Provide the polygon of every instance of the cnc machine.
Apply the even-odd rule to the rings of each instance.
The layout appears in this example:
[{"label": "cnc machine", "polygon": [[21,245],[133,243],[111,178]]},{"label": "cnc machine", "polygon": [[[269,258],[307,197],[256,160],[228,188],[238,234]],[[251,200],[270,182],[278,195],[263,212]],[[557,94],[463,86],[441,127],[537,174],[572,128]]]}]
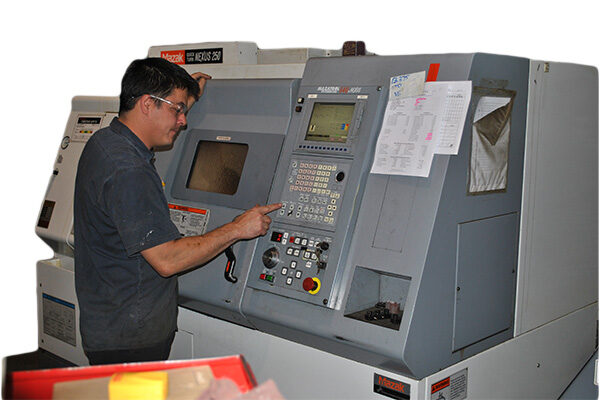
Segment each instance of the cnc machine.
[{"label": "cnc machine", "polygon": [[[345,57],[339,52],[313,49],[261,50],[249,43],[210,43],[151,47],[149,56],[165,57],[189,70],[213,74],[200,101],[189,111],[187,128],[170,149],[158,149],[155,166],[164,181],[172,219],[183,236],[200,234],[220,226],[256,204],[282,202],[266,236],[238,243],[205,265],[180,276],[179,328],[170,358],[178,359],[243,353],[260,382],[273,377],[286,398],[449,398],[558,397],[595,351],[597,322],[598,81],[596,68],[480,53],[397,56],[364,55]],[[72,189],[78,157],[87,137],[109,122],[118,108],[114,98],[76,98],[35,231],[55,250],[56,258],[38,262],[40,347],[79,364],[87,363],[80,348],[72,272]],[[457,154],[435,154],[427,177],[371,173],[390,98],[390,77],[422,71],[430,82],[471,82],[472,89]],[[482,108],[500,98],[505,102],[481,118]],[[423,124],[443,116],[430,115],[410,122]]]}]

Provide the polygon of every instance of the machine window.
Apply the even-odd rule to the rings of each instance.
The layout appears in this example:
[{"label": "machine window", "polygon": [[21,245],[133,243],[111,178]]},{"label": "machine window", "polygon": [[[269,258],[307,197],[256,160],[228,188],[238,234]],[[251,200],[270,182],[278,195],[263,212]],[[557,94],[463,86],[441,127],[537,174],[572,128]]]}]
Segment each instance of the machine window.
[{"label": "machine window", "polygon": [[315,103],[305,137],[306,141],[318,141],[340,143],[346,143],[347,137],[350,130],[350,125],[353,116],[355,105],[354,103]]},{"label": "machine window", "polygon": [[186,187],[195,190],[232,195],[236,193],[244,165],[248,150],[248,144],[203,141],[199,141]]}]

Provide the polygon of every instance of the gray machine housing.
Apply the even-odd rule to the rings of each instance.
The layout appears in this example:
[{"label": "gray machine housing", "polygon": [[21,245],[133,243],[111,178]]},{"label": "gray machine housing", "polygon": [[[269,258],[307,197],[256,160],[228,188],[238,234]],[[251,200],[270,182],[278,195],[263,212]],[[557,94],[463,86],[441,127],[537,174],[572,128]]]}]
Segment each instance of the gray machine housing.
[{"label": "gray machine housing", "polygon": [[[298,199],[290,194],[290,177],[298,173],[298,164],[345,172],[341,180],[330,180],[322,189],[339,194],[327,224],[315,213],[273,213],[271,230],[262,238],[235,244],[237,282],[233,283],[222,277],[228,259],[222,254],[204,266],[179,277],[181,306],[378,367],[421,378],[513,337],[513,331],[528,94],[529,59],[479,54],[344,57],[308,60],[302,80],[210,80],[205,95],[189,114],[187,130],[170,151],[157,153],[157,168],[165,181],[167,198],[170,203],[208,210],[207,231],[220,226],[256,203],[283,202],[288,207]],[[376,141],[382,122],[391,76],[428,70],[431,64],[441,64],[437,81],[472,81],[474,89],[458,155],[435,155],[429,178],[370,174]],[[471,130],[476,97],[495,93],[510,94],[513,100],[506,190],[468,195]],[[238,190],[233,196],[189,190],[185,187],[198,140],[227,141],[248,144],[249,150]],[[305,140],[309,118],[316,103],[355,104],[346,144],[327,146]],[[381,324],[355,315],[388,300],[400,304],[401,317],[397,324]],[[275,239],[281,232],[307,241],[285,245]],[[309,291],[301,286],[306,277],[319,279],[318,291]],[[298,251],[302,268],[289,268],[294,255],[285,254],[290,247]],[[264,263],[273,248],[278,251],[272,267]],[[315,252],[320,266],[304,267]],[[326,250],[316,246],[326,241]]]},{"label": "gray machine housing", "polygon": [[[283,142],[288,129],[293,99],[297,90],[298,80],[294,79],[249,80],[216,80],[210,82],[201,101],[188,114],[188,128],[176,141],[173,149],[165,149],[156,153],[156,166],[165,183],[165,194],[170,204],[207,210],[209,215],[207,223],[202,230],[188,232],[188,234],[201,234],[231,221],[245,210],[257,204],[265,204],[268,198],[273,177]],[[240,241],[232,246],[236,259],[235,275],[237,282],[233,283],[224,279],[224,271],[228,260],[224,253],[218,256],[205,266],[184,274],[179,280],[180,305],[193,310],[217,316],[245,326],[251,326],[241,313],[241,301],[246,283],[250,263],[255,251],[256,241]],[[248,152],[238,188],[234,195],[192,190],[186,187],[189,171],[194,161],[195,149],[200,141],[248,144]]]}]

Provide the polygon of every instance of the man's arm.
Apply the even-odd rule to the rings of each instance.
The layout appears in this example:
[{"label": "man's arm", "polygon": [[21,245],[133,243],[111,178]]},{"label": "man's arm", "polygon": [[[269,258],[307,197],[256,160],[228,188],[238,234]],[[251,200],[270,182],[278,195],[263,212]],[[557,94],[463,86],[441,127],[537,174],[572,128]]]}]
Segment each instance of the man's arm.
[{"label": "man's arm", "polygon": [[142,255],[151,266],[164,278],[184,271],[207,262],[223,251],[228,247],[239,240],[250,239],[266,234],[272,219],[265,215],[280,208],[281,203],[262,206],[256,206],[235,218],[233,221],[203,235],[180,238],[142,251]]}]

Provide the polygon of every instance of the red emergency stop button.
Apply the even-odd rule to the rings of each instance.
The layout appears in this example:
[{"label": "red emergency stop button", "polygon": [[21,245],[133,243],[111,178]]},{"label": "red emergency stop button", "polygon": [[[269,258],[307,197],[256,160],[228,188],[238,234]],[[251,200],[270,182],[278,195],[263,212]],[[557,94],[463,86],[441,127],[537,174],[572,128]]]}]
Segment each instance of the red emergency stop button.
[{"label": "red emergency stop button", "polygon": [[317,278],[311,277],[313,278],[309,277],[304,280],[302,285],[303,289],[311,294],[316,294],[320,289],[320,280]]}]

